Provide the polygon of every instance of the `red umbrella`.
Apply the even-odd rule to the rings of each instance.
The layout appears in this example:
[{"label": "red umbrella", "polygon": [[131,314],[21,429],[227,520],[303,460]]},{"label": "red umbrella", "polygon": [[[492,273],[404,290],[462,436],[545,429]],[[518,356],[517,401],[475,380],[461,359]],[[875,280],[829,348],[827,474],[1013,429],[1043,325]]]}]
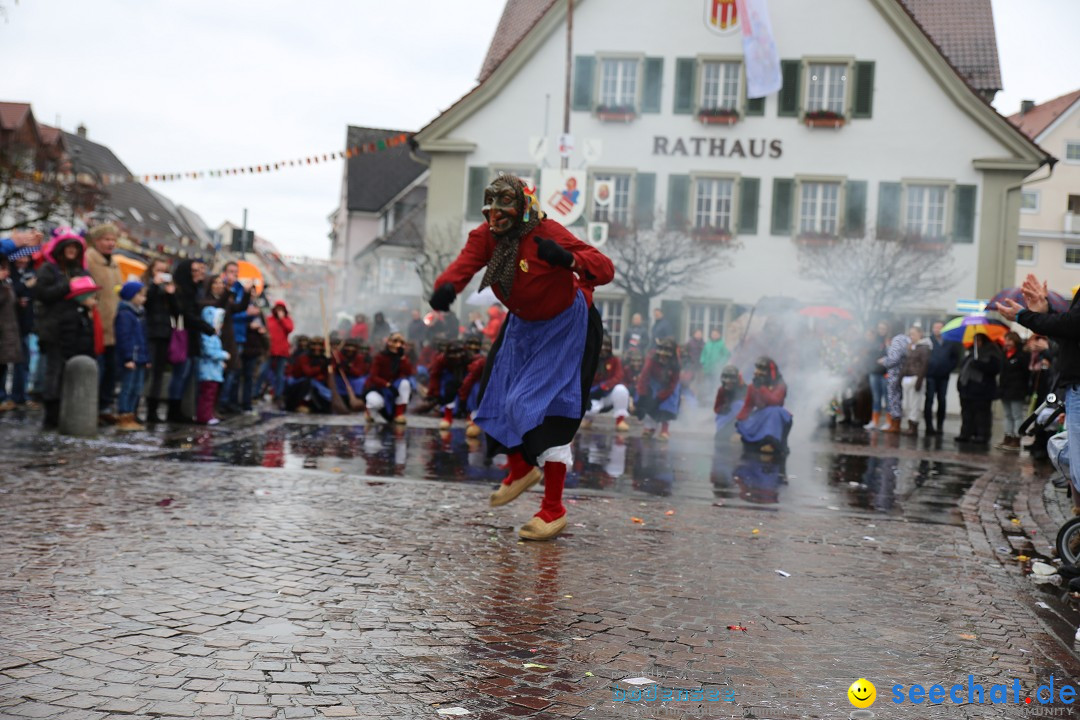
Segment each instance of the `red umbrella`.
[{"label": "red umbrella", "polygon": [[845,320],[853,320],[852,314],[845,309],[833,306],[808,306],[799,310],[799,315],[815,318],[824,318],[835,317]]}]

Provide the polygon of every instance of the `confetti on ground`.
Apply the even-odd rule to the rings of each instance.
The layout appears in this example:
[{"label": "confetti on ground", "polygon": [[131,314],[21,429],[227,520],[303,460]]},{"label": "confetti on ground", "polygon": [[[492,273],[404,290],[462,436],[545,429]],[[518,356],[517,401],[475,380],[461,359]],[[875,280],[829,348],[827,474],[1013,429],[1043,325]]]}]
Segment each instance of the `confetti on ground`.
[{"label": "confetti on ground", "polygon": [[869,542],[876,542],[875,538],[871,536],[863,536],[863,540]]},{"label": "confetti on ground", "polygon": [[631,521],[634,523],[640,524],[644,524],[644,520],[642,518],[636,517],[631,517]]},{"label": "confetti on ground", "polygon": [[755,528],[752,530],[752,534],[754,535],[758,535],[760,532],[761,531],[757,528]]},{"label": "confetti on ground", "polygon": [[437,710],[437,714],[448,716],[458,716],[472,714],[467,709],[460,707],[451,707],[449,708],[441,708]]},{"label": "confetti on ground", "polygon": [[646,677],[638,677],[622,680],[628,684],[637,685],[652,684],[657,682],[653,680]]},{"label": "confetti on ground", "polygon": [[548,666],[540,664],[534,663],[523,663],[523,668],[530,668],[549,669]]},{"label": "confetti on ground", "polygon": [[676,511],[672,510],[667,510],[665,513],[665,515],[670,516],[674,515]]},{"label": "confetti on ground", "polygon": [[778,569],[774,571],[781,576],[786,578],[791,576],[790,573],[784,571],[779,569]]},{"label": "confetti on ground", "polygon": [[170,497],[161,500],[156,503],[157,506],[162,507],[166,507],[170,506],[174,499]]},{"label": "confetti on ground", "polygon": [[1030,559],[1029,556],[1023,555],[1018,555],[1016,559],[1017,559],[1018,562],[1026,562]]},{"label": "confetti on ground", "polygon": [[1012,518],[1011,520],[1012,524],[1016,525],[1020,525],[1021,523],[1021,521],[1017,518]]},{"label": "confetti on ground", "polygon": [[586,677],[594,677],[594,674],[591,672],[587,671],[585,674]]},{"label": "confetti on ground", "polygon": [[747,632],[748,628],[744,626],[738,625],[727,625],[727,629],[731,631],[740,631]]},{"label": "confetti on ground", "polygon": [[970,640],[976,640],[977,636],[974,634],[963,633],[958,635],[961,639]]}]

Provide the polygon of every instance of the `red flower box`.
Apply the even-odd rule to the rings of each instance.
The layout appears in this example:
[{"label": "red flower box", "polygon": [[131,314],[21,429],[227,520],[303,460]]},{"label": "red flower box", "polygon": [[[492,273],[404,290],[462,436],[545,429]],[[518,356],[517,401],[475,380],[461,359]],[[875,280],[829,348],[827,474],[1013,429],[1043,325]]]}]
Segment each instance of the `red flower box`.
[{"label": "red flower box", "polygon": [[841,128],[845,123],[845,117],[837,113],[829,111],[816,111],[805,114],[804,118],[805,124],[811,128]]},{"label": "red flower box", "polygon": [[732,125],[738,122],[740,116],[737,111],[726,109],[699,110],[698,118],[701,123],[707,125]]},{"label": "red flower box", "polygon": [[598,119],[603,122],[629,122],[636,118],[636,109],[632,107],[613,107],[601,106],[596,109]]}]

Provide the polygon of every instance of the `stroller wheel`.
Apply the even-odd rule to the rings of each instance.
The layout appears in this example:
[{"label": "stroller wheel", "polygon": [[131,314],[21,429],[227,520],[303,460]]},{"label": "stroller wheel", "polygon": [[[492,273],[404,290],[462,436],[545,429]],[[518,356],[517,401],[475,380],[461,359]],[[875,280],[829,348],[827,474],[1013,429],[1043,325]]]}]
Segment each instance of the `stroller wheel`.
[{"label": "stroller wheel", "polygon": [[1056,546],[1058,555],[1066,564],[1076,564],[1080,558],[1080,517],[1076,517],[1063,524],[1058,533],[1056,541]]}]

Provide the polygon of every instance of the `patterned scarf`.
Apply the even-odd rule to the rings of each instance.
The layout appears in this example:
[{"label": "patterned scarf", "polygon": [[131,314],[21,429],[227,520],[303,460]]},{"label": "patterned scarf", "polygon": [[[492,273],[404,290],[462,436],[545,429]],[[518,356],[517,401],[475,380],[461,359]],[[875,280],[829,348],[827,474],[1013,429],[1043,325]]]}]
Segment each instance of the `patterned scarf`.
[{"label": "patterned scarf", "polygon": [[504,235],[496,238],[496,245],[480,286],[481,290],[497,283],[501,289],[505,298],[510,296],[517,269],[517,258],[520,241],[535,228],[543,217],[543,213],[539,209],[535,192],[530,190],[520,178],[509,176],[501,176],[513,186],[516,192],[518,206],[522,209],[521,222]]}]

